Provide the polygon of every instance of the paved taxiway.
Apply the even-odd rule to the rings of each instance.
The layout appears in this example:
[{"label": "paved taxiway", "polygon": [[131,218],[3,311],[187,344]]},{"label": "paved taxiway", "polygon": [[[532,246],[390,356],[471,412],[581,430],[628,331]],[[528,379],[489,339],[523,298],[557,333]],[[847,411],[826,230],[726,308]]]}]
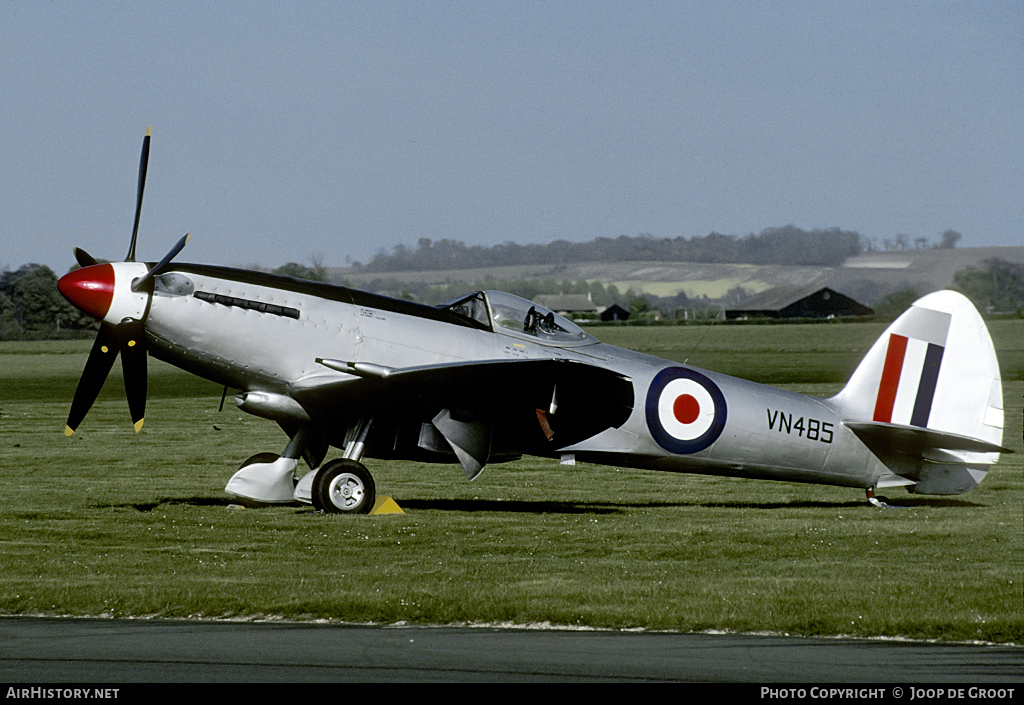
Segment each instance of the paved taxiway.
[{"label": "paved taxiway", "polygon": [[0,618],[0,683],[272,682],[585,681],[659,681],[789,683],[980,683],[1009,682],[1024,683],[1024,647],[764,636],[436,627],[378,627],[293,623],[209,622],[157,620]]}]

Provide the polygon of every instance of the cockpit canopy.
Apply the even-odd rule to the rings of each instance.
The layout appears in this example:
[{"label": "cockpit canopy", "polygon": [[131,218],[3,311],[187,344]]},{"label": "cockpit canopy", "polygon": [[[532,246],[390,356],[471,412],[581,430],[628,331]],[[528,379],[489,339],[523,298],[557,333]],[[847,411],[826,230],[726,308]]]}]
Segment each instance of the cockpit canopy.
[{"label": "cockpit canopy", "polygon": [[497,291],[479,291],[438,307],[475,322],[480,327],[495,332],[545,344],[562,345],[580,345],[596,343],[595,339],[569,320],[544,307],[514,295]]}]

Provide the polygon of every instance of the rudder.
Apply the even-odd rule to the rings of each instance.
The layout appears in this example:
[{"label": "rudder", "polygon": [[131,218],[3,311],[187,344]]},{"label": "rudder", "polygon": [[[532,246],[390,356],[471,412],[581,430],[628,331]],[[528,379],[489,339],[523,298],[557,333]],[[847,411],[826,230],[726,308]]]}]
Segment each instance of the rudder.
[{"label": "rudder", "polygon": [[906,485],[913,492],[932,494],[956,494],[973,488],[1002,451],[1003,409],[999,367],[992,342],[982,318],[967,298],[953,291],[939,291],[917,301],[889,327],[869,351],[842,392],[829,401],[850,428],[892,472],[892,476],[879,478],[879,486]]}]

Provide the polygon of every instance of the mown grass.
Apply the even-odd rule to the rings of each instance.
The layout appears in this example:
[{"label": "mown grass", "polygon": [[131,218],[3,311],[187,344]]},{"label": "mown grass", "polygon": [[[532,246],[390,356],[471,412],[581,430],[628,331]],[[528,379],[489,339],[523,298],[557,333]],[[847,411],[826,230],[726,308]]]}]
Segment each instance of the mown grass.
[{"label": "mown grass", "polygon": [[[1020,374],[1009,380],[1006,360],[1019,364],[1024,330],[993,330],[1004,368],[1008,431],[1003,442],[1014,448],[975,491],[948,499],[891,493],[902,509],[875,510],[858,490],[638,471],[531,459],[491,467],[469,484],[458,467],[370,460],[380,493],[393,495],[407,514],[370,517],[320,515],[305,507],[232,510],[222,488],[241,460],[260,450],[280,451],[286,438],[274,424],[228,408],[218,413],[219,391],[160,364],[152,364],[146,428],[134,435],[118,380],[112,380],[74,438],[63,437],[64,418],[89,344],[60,353],[42,347],[15,363],[10,347],[0,346],[0,581],[0,613],[21,614],[317,619],[385,623],[544,623],[611,628],[750,631],[1020,642],[1024,639],[1024,560],[1024,490]],[[747,376],[773,376],[782,361],[800,357],[813,372],[810,358],[827,350],[842,355],[861,333],[842,326],[759,326],[755,340],[730,326],[709,333],[701,347],[712,361],[741,365],[732,355],[753,354]],[[660,333],[690,334],[694,328],[632,329],[635,348],[693,347]],[[810,373],[789,388],[822,395],[834,392],[837,384]],[[781,329],[802,338],[810,352],[790,350]],[[32,369],[50,382],[35,386]],[[68,358],[55,372],[53,356]]]}]

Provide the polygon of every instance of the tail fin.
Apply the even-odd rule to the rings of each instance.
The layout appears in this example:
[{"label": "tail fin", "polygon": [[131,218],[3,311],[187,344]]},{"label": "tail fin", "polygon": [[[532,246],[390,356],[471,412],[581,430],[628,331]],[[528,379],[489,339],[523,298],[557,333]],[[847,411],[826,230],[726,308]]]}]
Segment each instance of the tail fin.
[{"label": "tail fin", "polygon": [[1011,452],[1002,446],[1003,414],[1001,382],[997,358],[984,321],[969,300],[954,291],[939,291],[917,301],[885,331],[860,364],[843,391],[829,401],[850,428],[892,472],[879,478],[878,486],[906,485],[910,491],[925,494],[958,494],[977,486],[1000,452]]}]

